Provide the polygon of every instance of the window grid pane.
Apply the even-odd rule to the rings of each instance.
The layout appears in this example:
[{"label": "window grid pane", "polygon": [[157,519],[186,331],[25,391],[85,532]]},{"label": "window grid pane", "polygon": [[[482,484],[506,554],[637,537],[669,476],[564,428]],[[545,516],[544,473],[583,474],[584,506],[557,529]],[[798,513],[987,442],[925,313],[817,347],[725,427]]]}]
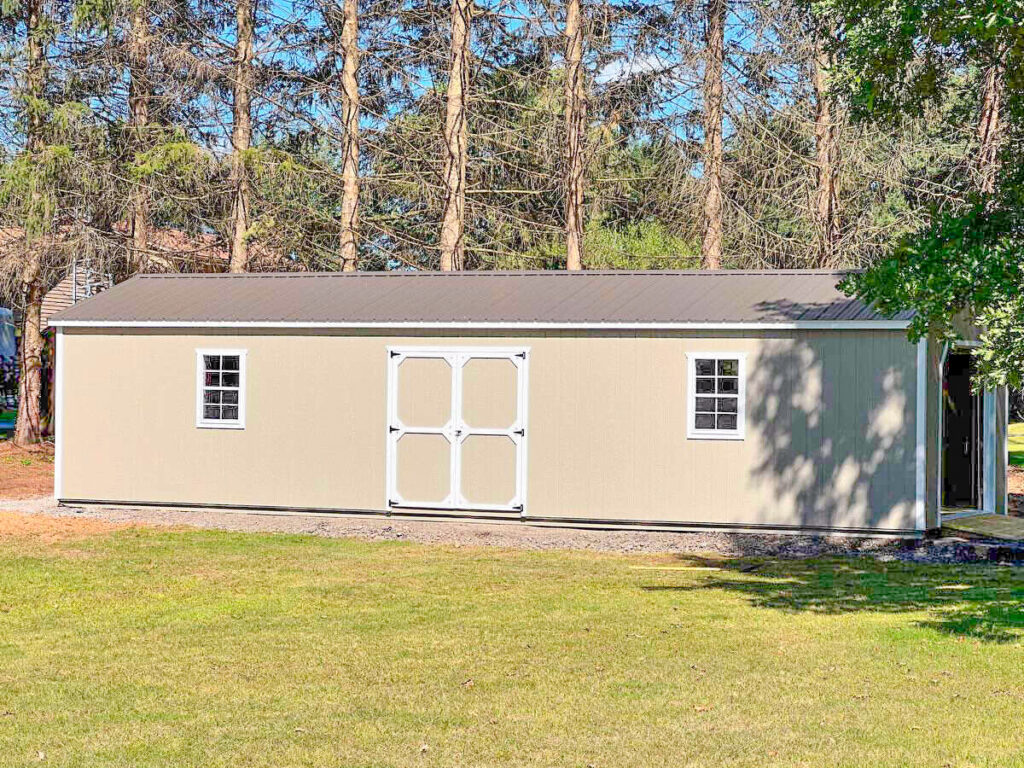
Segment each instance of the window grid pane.
[{"label": "window grid pane", "polygon": [[203,421],[239,421],[240,379],[240,355],[213,355],[203,354],[204,369],[203,404]]},{"label": "window grid pane", "polygon": [[697,358],[694,363],[696,382],[694,397],[694,427],[699,430],[708,431],[736,431],[738,426],[739,382],[739,360],[734,358]]}]

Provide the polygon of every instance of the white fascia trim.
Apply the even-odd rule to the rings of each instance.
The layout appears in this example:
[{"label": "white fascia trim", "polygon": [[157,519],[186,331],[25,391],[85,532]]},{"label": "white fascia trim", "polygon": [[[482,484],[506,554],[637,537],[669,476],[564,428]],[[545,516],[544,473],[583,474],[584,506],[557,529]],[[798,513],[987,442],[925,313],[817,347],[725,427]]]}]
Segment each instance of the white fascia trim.
[{"label": "white fascia trim", "polygon": [[397,330],[426,329],[485,330],[621,330],[649,329],[654,330],[906,330],[910,321],[894,320],[836,321],[797,321],[773,323],[765,322],[699,322],[659,323],[631,322],[627,323],[583,322],[478,322],[474,321],[442,322],[423,321],[405,322],[328,322],[254,321],[111,321],[53,320],[49,324],[54,327],[113,328],[200,328],[251,329],[393,329]]},{"label": "white fascia trim", "polygon": [[926,505],[926,490],[927,454],[926,450],[927,430],[927,392],[928,370],[927,338],[921,338],[917,344],[916,426],[915,473],[915,506],[916,528],[922,532],[927,528]]}]

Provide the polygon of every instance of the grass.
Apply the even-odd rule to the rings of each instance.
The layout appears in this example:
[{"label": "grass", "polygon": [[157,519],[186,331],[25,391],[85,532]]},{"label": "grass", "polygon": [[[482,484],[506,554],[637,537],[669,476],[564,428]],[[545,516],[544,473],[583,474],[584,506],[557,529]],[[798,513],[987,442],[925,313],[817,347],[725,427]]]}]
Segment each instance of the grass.
[{"label": "grass", "polygon": [[536,553],[329,540],[310,537],[132,529],[70,541],[0,540],[0,760],[4,766],[596,766],[1023,766],[1020,725],[1024,698],[1024,570],[995,566],[928,566],[840,560],[787,561],[709,561],[567,553]]},{"label": "grass", "polygon": [[1009,464],[1024,467],[1024,422],[1009,425]]}]

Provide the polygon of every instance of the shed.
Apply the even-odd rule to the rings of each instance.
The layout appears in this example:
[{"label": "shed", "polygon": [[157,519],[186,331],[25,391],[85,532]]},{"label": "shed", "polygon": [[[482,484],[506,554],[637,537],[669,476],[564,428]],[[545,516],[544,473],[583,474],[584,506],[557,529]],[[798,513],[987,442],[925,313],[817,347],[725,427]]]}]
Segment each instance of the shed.
[{"label": "shed", "polygon": [[1006,393],[969,391],[971,328],[961,347],[907,339],[908,314],[888,319],[837,290],[843,273],[827,271],[489,272],[141,275],[70,308],[50,320],[57,329],[56,495],[61,502],[486,518],[581,526],[838,532],[918,535],[939,525],[943,512],[1006,511]]}]

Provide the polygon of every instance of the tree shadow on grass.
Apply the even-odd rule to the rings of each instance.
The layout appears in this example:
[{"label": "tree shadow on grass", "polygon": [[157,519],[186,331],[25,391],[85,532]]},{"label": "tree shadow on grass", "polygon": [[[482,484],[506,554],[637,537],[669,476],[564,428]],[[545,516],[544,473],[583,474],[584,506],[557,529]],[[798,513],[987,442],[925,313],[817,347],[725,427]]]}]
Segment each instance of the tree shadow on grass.
[{"label": "tree shadow on grass", "polygon": [[688,557],[685,562],[691,566],[716,568],[699,584],[643,586],[644,591],[699,592],[709,590],[725,590],[746,596],[752,606],[789,612],[834,615],[861,613],[927,613],[914,623],[949,635],[996,643],[1024,641],[1024,569],[978,565],[941,566],[867,560],[718,560]]}]

